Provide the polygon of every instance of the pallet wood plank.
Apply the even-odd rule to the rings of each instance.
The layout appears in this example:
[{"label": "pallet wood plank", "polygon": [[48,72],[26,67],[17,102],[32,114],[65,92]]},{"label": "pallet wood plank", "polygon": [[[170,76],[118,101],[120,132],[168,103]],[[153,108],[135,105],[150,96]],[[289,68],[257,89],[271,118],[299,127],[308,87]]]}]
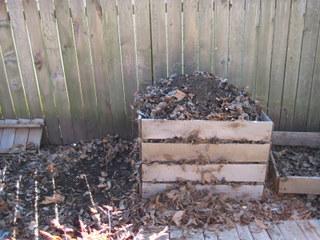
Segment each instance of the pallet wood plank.
[{"label": "pallet wood plank", "polygon": [[238,140],[261,141],[269,142],[271,138],[272,126],[272,122],[259,122],[237,121],[230,122],[226,121],[216,121],[194,120],[164,120],[142,119],[142,136],[143,140],[150,139],[162,139],[180,137],[186,139],[191,136],[200,138],[201,139],[211,139],[213,138],[227,140]]},{"label": "pallet wood plank", "polygon": [[126,113],[126,107],[124,91],[123,83],[121,74],[120,44],[118,36],[118,26],[117,17],[116,1],[112,0],[102,0],[101,3],[103,14],[105,15],[103,29],[104,38],[106,53],[106,61],[107,75],[105,76],[110,85],[110,89],[113,89],[110,92],[110,102],[112,115],[113,125],[114,132],[118,133],[122,136],[127,136],[128,131],[130,131],[128,121],[129,123]]},{"label": "pallet wood plank", "polygon": [[320,239],[320,220],[318,219],[312,219],[308,221],[310,222],[309,223],[312,228],[317,234]]},{"label": "pallet wood plank", "polygon": [[245,17],[245,0],[238,0],[234,1],[230,1],[231,6],[230,7],[230,19],[229,42],[229,81],[237,86],[242,82],[241,74],[242,72],[242,65],[244,41],[245,35],[244,37]]},{"label": "pallet wood plank", "polygon": [[225,230],[221,232],[218,232],[218,239],[221,240],[239,240],[239,237],[236,229],[234,228],[233,228],[229,230]]},{"label": "pallet wood plank", "polygon": [[55,12],[57,21],[60,43],[66,81],[70,105],[70,110],[72,119],[72,123],[75,136],[76,139],[87,139],[87,132],[83,109],[83,98],[80,81],[79,80],[79,74],[77,65],[78,61],[76,52],[71,20],[70,15],[69,5],[67,1],[61,0],[55,0]]},{"label": "pallet wood plank", "polygon": [[[6,128],[5,130],[4,128],[1,138],[0,152],[9,152],[11,148],[12,148],[14,143],[15,133],[16,130],[13,128]],[[17,120],[11,119],[7,119],[6,118],[5,123],[12,124],[14,124],[18,121]]]},{"label": "pallet wood plank", "polygon": [[281,104],[283,85],[283,79],[285,71],[285,67],[287,47],[287,43],[289,24],[291,5],[291,0],[284,0],[282,1],[277,1],[276,5],[277,4],[275,12],[274,35],[273,41],[272,52],[270,80],[270,85],[268,103],[268,113],[272,118],[276,129],[279,127],[280,121]]},{"label": "pallet wood plank", "polygon": [[304,18],[304,26],[302,43],[300,64],[299,69],[299,73],[297,87],[297,91],[296,95],[294,112],[293,129],[299,131],[306,130],[308,110],[309,108],[309,97],[311,93],[311,89],[312,85],[314,64],[316,52],[318,35],[319,31],[320,9],[320,1],[314,0],[308,0],[306,6],[306,10]]},{"label": "pallet wood plank", "polygon": [[32,56],[30,50],[29,41],[24,19],[22,1],[16,0],[7,1],[8,12],[10,17],[11,27],[13,35],[15,47],[17,49],[17,53],[18,63],[21,73],[22,80],[28,103],[30,114],[32,118],[42,117],[42,112],[39,95],[38,94],[38,83],[35,75]]},{"label": "pallet wood plank", "polygon": [[272,142],[274,145],[289,146],[298,146],[315,147],[319,147],[320,145],[320,133],[314,132],[288,132],[276,131],[272,133]]},{"label": "pallet wood plank", "polygon": [[272,240],[285,240],[285,238],[282,234],[280,230],[276,224],[273,224],[267,229],[266,230],[268,234]]},{"label": "pallet wood plank", "polygon": [[86,19],[85,6],[83,1],[71,0],[69,3],[71,12],[73,28],[74,39],[75,45],[75,50],[77,55],[79,74],[80,81],[81,87],[81,91],[83,98],[83,105],[81,106],[83,113],[83,120],[86,126],[88,140],[89,139],[99,135],[97,125],[99,124],[97,108],[96,90],[95,88],[94,75],[92,61],[90,47],[90,39],[87,18]]},{"label": "pallet wood plank", "polygon": [[209,229],[205,229],[204,232],[204,239],[207,240],[218,240],[218,236],[214,231]]},{"label": "pallet wood plank", "polygon": [[146,36],[150,35],[150,29],[149,4],[149,0],[139,0],[135,2],[135,30],[136,40],[137,70],[138,81],[139,89],[144,89],[147,85],[151,85],[152,83],[151,48],[151,39]]},{"label": "pallet wood plank", "polygon": [[237,224],[236,227],[237,232],[240,240],[254,240],[254,239],[250,231],[248,226],[242,225]]},{"label": "pallet wood plank", "polygon": [[50,143],[57,144],[62,144],[61,135],[59,125],[59,120],[57,116],[57,112],[54,100],[54,95],[52,91],[53,87],[53,84],[50,78],[50,73],[48,68],[48,64],[46,60],[45,48],[42,40],[41,31],[41,25],[39,15],[37,8],[37,3],[34,1],[23,1],[23,5],[25,16],[26,25],[28,30],[31,45],[31,49],[33,56],[35,68],[38,80],[41,101],[43,104],[43,113],[46,119],[47,130]]},{"label": "pallet wood plank", "polygon": [[[239,185],[207,185],[193,184],[194,188],[198,190],[206,190],[215,194],[226,196],[233,198],[250,199],[260,199],[262,195],[264,187],[263,185],[247,185],[243,184]],[[173,188],[177,186],[176,184],[172,183],[156,183],[142,182],[142,197],[146,198],[150,197],[156,194]]]},{"label": "pallet wood plank", "polygon": [[170,226],[169,234],[170,240],[178,240],[182,238],[183,238],[183,230],[176,227],[172,227]]},{"label": "pallet wood plank", "polygon": [[294,117],[294,106],[296,99],[296,93],[298,80],[300,59],[304,24],[304,18],[306,7],[306,0],[302,0],[298,1],[292,1],[291,13],[289,31],[288,43],[287,48],[286,69],[285,73],[283,93],[280,126],[281,130],[288,130],[292,129],[293,125]]},{"label": "pallet wood plank", "polygon": [[141,148],[142,156],[142,160],[144,163],[148,163],[156,161],[167,162],[172,161],[193,160],[197,160],[201,162],[268,162],[269,156],[270,144],[195,144],[173,143],[142,143]]},{"label": "pallet wood plank", "polygon": [[284,221],[286,222],[279,223],[278,226],[281,232],[285,238],[285,239],[298,240],[307,240],[307,239],[295,221]]},{"label": "pallet wood plank", "polygon": [[13,101],[15,108],[15,112],[17,117],[29,117],[29,113],[22,82],[19,70],[16,51],[14,45],[13,41],[8,12],[7,14],[6,1],[4,0],[0,0],[0,20],[1,24],[0,29],[0,43],[2,55],[8,82]]},{"label": "pallet wood plank", "polygon": [[317,233],[313,226],[310,224],[308,220],[299,220],[301,221],[296,221],[296,222],[304,234],[307,238],[309,240],[319,240],[320,238],[320,237]]},{"label": "pallet wood plank", "polygon": [[184,39],[183,37],[184,57],[184,73],[189,74],[193,73],[195,71],[199,70],[199,31],[198,0],[184,0],[183,5],[183,28],[184,34],[183,32]]},{"label": "pallet wood plank", "polygon": [[50,74],[50,79],[52,83],[53,87],[52,91],[54,96],[56,109],[58,117],[61,130],[61,134],[63,139],[63,143],[71,143],[74,139],[74,133],[72,125],[71,118],[69,99],[66,85],[65,80],[63,68],[61,60],[62,58],[60,52],[59,41],[57,33],[57,27],[56,20],[54,17],[54,6],[52,0],[43,0],[39,2],[41,25],[42,38],[44,45],[45,53],[45,57],[48,67]]},{"label": "pallet wood plank", "polygon": [[153,70],[153,75],[154,83],[163,78],[167,77],[167,63],[166,59],[167,51],[165,36],[166,31],[165,16],[165,0],[151,0],[151,20],[152,38]]},{"label": "pallet wood plank", "polygon": [[260,0],[247,0],[245,7],[245,16],[244,43],[242,69],[242,74],[241,78],[243,82],[238,86],[244,88],[254,97],[255,90],[256,68],[257,61],[258,41],[258,33],[257,31],[259,22],[260,12]]},{"label": "pallet wood plank", "polygon": [[185,239],[196,240],[204,240],[204,234],[202,229],[187,229],[189,230],[184,230],[184,232],[183,236]]},{"label": "pallet wood plank", "polygon": [[[15,146],[23,147],[24,150],[28,139],[29,132],[29,128],[16,128],[16,130],[14,142],[14,146]],[[30,123],[30,120],[28,119],[19,119],[18,122],[20,124],[25,124]],[[39,127],[40,129],[40,126]]]},{"label": "pallet wood plank", "polygon": [[213,182],[225,180],[225,181],[238,182],[264,182],[265,178],[266,170],[266,164],[207,164],[203,165],[193,164],[182,164],[180,165],[154,163],[150,165],[142,164],[142,180],[145,181],[169,182],[173,182],[181,180],[192,181],[204,182],[211,181]]},{"label": "pallet wood plank", "polygon": [[182,5],[181,0],[171,0],[167,2],[167,37],[168,47],[167,45],[168,51],[168,75],[176,74],[180,74],[182,71],[182,14]]},{"label": "pallet wood plank", "polygon": [[254,240],[271,240],[271,239],[268,234],[266,230],[265,229],[261,229],[260,227],[255,224],[250,224],[249,227],[252,237],[253,235]]},{"label": "pallet wood plank", "polygon": [[283,178],[280,177],[279,182],[279,192],[282,193],[286,193],[307,194],[320,194],[320,177],[305,177],[291,176],[287,176]]},{"label": "pallet wood plank", "polygon": [[[30,129],[28,138],[27,143],[27,144],[31,144],[38,148],[40,147],[42,134],[42,128],[37,128],[39,129],[33,128],[35,129]],[[33,118],[32,123],[36,123],[40,124],[44,122],[43,121],[42,119],[34,119]]]}]

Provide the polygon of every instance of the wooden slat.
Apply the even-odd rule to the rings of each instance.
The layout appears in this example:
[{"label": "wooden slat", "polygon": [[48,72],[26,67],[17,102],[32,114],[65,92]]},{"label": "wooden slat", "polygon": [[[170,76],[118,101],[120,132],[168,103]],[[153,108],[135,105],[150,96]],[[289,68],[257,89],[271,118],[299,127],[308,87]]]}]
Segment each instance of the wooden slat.
[{"label": "wooden slat", "polygon": [[309,240],[320,240],[320,236],[317,233],[314,227],[310,224],[308,220],[299,220],[301,221],[296,221],[296,222],[304,234],[307,238]]},{"label": "wooden slat", "polygon": [[[3,130],[5,129],[0,128],[0,147],[1,145],[1,141],[3,133]],[[5,121],[0,119],[0,124],[3,124],[4,122]]]},{"label": "wooden slat", "polygon": [[142,137],[144,140],[149,139],[162,139],[179,137],[183,138],[196,137],[203,139],[210,139],[212,138],[228,140],[238,140],[261,141],[270,141],[272,129],[272,122],[260,122],[238,121],[229,122],[225,121],[216,121],[194,120],[160,120],[142,119]]},{"label": "wooden slat", "polygon": [[280,125],[281,130],[287,130],[292,129],[293,125],[294,109],[296,98],[296,92],[298,79],[301,49],[302,40],[304,24],[304,18],[306,6],[306,0],[302,0],[298,1],[292,1],[291,13],[290,22],[288,42],[287,50],[286,67],[284,83],[282,102],[282,107]]},{"label": "wooden slat", "polygon": [[218,240],[218,235],[212,230],[204,230],[204,239],[207,240]]},{"label": "wooden slat", "polygon": [[54,95],[52,90],[54,85],[50,78],[50,73],[48,68],[48,64],[46,60],[45,48],[42,40],[41,31],[41,25],[39,15],[37,8],[37,3],[34,1],[23,1],[23,4],[27,27],[30,39],[31,49],[33,56],[39,87],[44,114],[46,118],[46,122],[48,134],[51,143],[56,144],[62,144],[58,116],[55,108]]},{"label": "wooden slat", "polygon": [[223,77],[227,77],[228,75],[228,40],[229,18],[229,1],[223,0],[216,0],[215,3],[215,29],[214,27],[215,35],[214,33],[215,41],[214,49],[215,51],[215,69],[214,73],[219,76]]},{"label": "wooden slat", "polygon": [[183,28],[184,34],[183,32],[184,62],[184,73],[189,74],[199,69],[199,27],[198,4],[198,0],[184,0],[183,5]]},{"label": "wooden slat", "polygon": [[[13,145],[15,136],[15,129],[13,128],[8,128],[4,129],[1,137],[0,150],[0,152],[9,152]],[[11,124],[15,124],[17,121],[18,120],[7,119],[6,118],[5,123]]]},{"label": "wooden slat", "polygon": [[[218,195],[227,196],[232,198],[251,199],[260,199],[262,195],[264,187],[263,185],[249,185],[241,184],[237,186],[225,185],[205,185],[195,184],[194,187],[198,190],[206,190]],[[154,183],[142,182],[142,197],[147,198],[156,194],[172,188],[176,186],[174,183]]]},{"label": "wooden slat", "polygon": [[243,64],[242,69],[243,69],[242,76],[242,82],[238,87],[245,87],[250,94],[254,95],[255,90],[256,68],[258,45],[258,40],[257,42],[258,34],[257,30],[259,22],[260,12],[260,0],[247,0],[245,7],[245,27],[244,34],[245,38],[244,39],[243,60]]},{"label": "wooden slat", "polygon": [[145,163],[156,161],[167,162],[169,161],[196,160],[200,162],[261,162],[268,162],[269,156],[270,144],[195,144],[173,143],[142,143],[141,151],[142,153],[142,161]]},{"label": "wooden slat", "polygon": [[282,193],[287,193],[306,194],[320,194],[320,177],[305,177],[291,176],[287,176],[287,177],[279,179],[279,192]]},{"label": "wooden slat", "polygon": [[80,139],[87,139],[87,131],[85,122],[84,118],[83,107],[83,98],[79,79],[79,75],[77,65],[77,56],[74,43],[74,38],[72,28],[72,24],[70,16],[70,12],[68,2],[63,0],[55,0],[55,10],[58,28],[60,42],[65,74],[68,92],[72,122],[75,138]]},{"label": "wooden slat", "polygon": [[[108,132],[112,132],[112,128],[113,124],[110,100],[110,91],[112,90],[110,86],[110,80],[111,79],[107,78],[108,74],[106,64],[107,61],[106,46],[103,38],[104,34],[104,29],[103,25],[104,19],[102,9],[102,7],[99,0],[86,0],[87,8],[87,15],[88,19],[90,40],[94,71],[94,75],[95,79],[97,100],[98,104],[99,126],[100,133],[99,136],[106,134]],[[120,77],[117,81],[121,81]]]},{"label": "wooden slat", "polygon": [[181,180],[196,181],[200,182],[207,181],[211,181],[215,182],[216,180],[220,181],[243,182],[264,182],[265,178],[266,168],[266,164],[208,164],[204,165],[192,164],[182,164],[178,165],[170,164],[164,164],[154,163],[150,165],[142,164],[142,180],[145,181],[170,182],[173,182]]},{"label": "wooden slat", "polygon": [[[119,25],[120,39],[122,59],[122,72],[124,87],[126,103],[126,112],[129,118],[129,121],[132,121],[132,125],[134,122],[135,117],[132,110],[132,104],[134,100],[134,95],[138,89],[138,82],[136,69],[135,46],[134,33],[133,16],[133,9],[132,5],[131,0],[122,0],[118,6],[119,12]],[[129,131],[128,136],[130,136],[133,134]]]},{"label": "wooden slat", "polygon": [[151,19],[152,39],[152,43],[153,65],[153,73],[154,83],[163,78],[167,76],[166,48],[165,31],[166,33],[165,16],[165,0],[151,0],[150,5],[151,3]]},{"label": "wooden slat", "polygon": [[10,18],[11,26],[12,31],[14,36],[15,47],[17,50],[17,55],[23,83],[24,88],[28,102],[29,110],[32,118],[42,117],[42,113],[40,101],[38,93],[38,84],[36,79],[33,65],[33,61],[30,49],[26,27],[24,19],[22,1],[16,0],[7,1],[8,10]]},{"label": "wooden slat", "polygon": [[61,134],[63,138],[63,143],[71,143],[74,139],[74,134],[72,125],[69,101],[67,89],[64,76],[63,68],[61,60],[56,21],[54,17],[54,6],[52,0],[43,0],[39,1],[41,24],[42,38],[44,45],[46,57],[46,62],[47,62],[50,74],[50,79],[52,83],[53,87],[52,91],[54,96],[56,108],[56,112],[58,116],[61,130]]},{"label": "wooden slat", "polygon": [[239,235],[238,237],[237,231],[234,227],[233,229],[227,230],[221,231],[223,232],[218,232],[218,239],[221,240],[239,240]]},{"label": "wooden slat", "polygon": [[230,10],[230,19],[229,42],[229,80],[233,83],[238,86],[242,81],[242,64],[244,41],[245,36],[244,35],[244,31],[245,23],[244,25],[245,17],[245,0],[237,0],[235,1],[230,1],[231,5]]},{"label": "wooden slat", "polygon": [[312,219],[308,221],[310,222],[309,223],[312,228],[317,234],[320,239],[320,220],[318,219]]},{"label": "wooden slat", "polygon": [[146,36],[150,35],[150,21],[149,12],[150,14],[149,7],[149,0],[139,0],[135,2],[135,30],[136,38],[137,70],[138,81],[139,89],[144,89],[148,85],[152,85],[152,67],[151,62],[152,64],[151,55],[151,38]]},{"label": "wooden slat", "polygon": [[249,227],[250,231],[252,235],[255,240],[271,240],[268,234],[265,229],[261,229],[260,227],[255,224],[250,224]]},{"label": "wooden slat", "polygon": [[184,230],[184,234],[183,235],[184,239],[197,240],[204,240],[204,236],[203,231],[202,229],[186,229],[188,230]]},{"label": "wooden slat", "polygon": [[282,234],[280,230],[277,225],[273,224],[266,230],[268,234],[272,240],[284,240],[286,239]]},{"label": "wooden slat", "polygon": [[211,40],[213,28],[212,27],[214,14],[213,16],[213,0],[200,0],[199,3],[199,70],[202,71],[211,72],[211,54],[213,50],[211,44]]},{"label": "wooden slat", "polygon": [[169,234],[170,240],[178,240],[182,238],[183,238],[183,230],[175,227],[170,227],[170,231]]},{"label": "wooden slat", "polygon": [[296,222],[292,221],[284,221],[286,222],[279,223],[278,226],[281,232],[285,237],[285,239],[298,240],[307,240],[307,239],[301,230],[298,226]]},{"label": "wooden slat", "polygon": [[[42,132],[42,128],[38,128],[40,129],[30,129],[28,138],[27,143],[28,144],[32,144],[37,147],[39,148],[41,143]],[[35,119],[31,121],[34,123],[41,123],[44,121],[41,119]]]},{"label": "wooden slat", "polygon": [[240,240],[254,240],[254,239],[248,227],[249,226],[241,225],[237,224],[236,229]]},{"label": "wooden slat", "polygon": [[298,146],[315,147],[319,147],[320,145],[320,133],[316,132],[286,132],[276,131],[272,133],[272,142],[274,145],[291,146]]},{"label": "wooden slat", "polygon": [[7,13],[6,7],[5,0],[0,0],[0,23],[1,21],[0,30],[0,44],[8,82],[15,108],[15,112],[17,117],[29,117],[29,113],[22,82],[19,70],[16,53],[14,45],[10,26],[9,17]]},{"label": "wooden slat", "polygon": [[[15,138],[14,141],[14,145],[17,146],[21,147],[21,146],[25,147],[28,139],[29,132],[29,128],[16,128]],[[24,124],[30,123],[30,120],[28,119],[20,119],[18,120],[19,124]],[[40,128],[40,125],[38,125],[38,128]]]},{"label": "wooden slat", "polygon": [[173,74],[180,74],[182,71],[182,20],[181,22],[182,14],[182,7],[181,0],[171,0],[167,2],[167,35],[168,39],[167,40],[168,44],[167,49],[168,47],[168,72],[169,76]]},{"label": "wooden slat", "polygon": [[105,77],[109,83],[112,90],[110,93],[110,102],[112,114],[114,132],[118,133],[122,136],[127,136],[129,129],[128,119],[126,115],[126,110],[125,99],[123,83],[121,80],[121,68],[120,45],[118,35],[118,25],[117,18],[116,1],[110,0],[101,0],[102,6],[102,10],[105,16],[104,21],[103,30],[104,38],[105,46],[104,44],[106,59],[106,68],[108,73]]},{"label": "wooden slat", "polygon": [[282,0],[277,2],[275,13],[274,34],[272,50],[272,54],[270,80],[270,85],[268,103],[268,113],[273,120],[276,129],[279,127],[280,121],[281,104],[283,85],[283,79],[285,71],[285,67],[287,47],[287,43],[289,22],[291,6],[291,0]]},{"label": "wooden slat", "polygon": [[320,9],[320,1],[314,0],[308,0],[305,14],[304,19],[304,27],[302,43],[300,62],[299,71],[299,80],[298,80],[296,97],[294,113],[293,128],[298,131],[306,130],[309,100],[310,97],[313,78],[313,74],[314,64],[316,52],[318,35],[319,31]]}]

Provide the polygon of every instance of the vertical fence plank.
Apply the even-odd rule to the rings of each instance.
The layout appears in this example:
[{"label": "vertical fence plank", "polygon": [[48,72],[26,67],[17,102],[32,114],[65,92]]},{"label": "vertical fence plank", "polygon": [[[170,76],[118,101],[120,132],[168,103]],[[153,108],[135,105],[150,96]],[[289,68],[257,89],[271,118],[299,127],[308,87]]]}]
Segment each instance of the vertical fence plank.
[{"label": "vertical fence plank", "polygon": [[9,17],[7,13],[6,7],[5,0],[0,0],[0,23],[1,21],[0,30],[0,45],[2,50],[2,54],[6,73],[9,84],[10,91],[12,96],[15,108],[16,116],[19,117],[29,117],[28,105],[27,104],[23,87],[23,83],[22,83],[18,65],[17,58],[13,42],[10,26]]},{"label": "vertical fence plank", "polygon": [[184,22],[183,20],[184,28],[183,26],[184,36],[184,71],[186,74],[190,74],[195,71],[199,70],[199,25],[198,4],[198,0],[184,0],[183,10]]},{"label": "vertical fence plank", "polygon": [[11,118],[15,118],[14,106],[12,100],[10,93],[10,91],[7,80],[8,80],[7,77],[5,70],[5,66],[2,52],[1,45],[0,46],[0,93],[1,113],[2,117]]},{"label": "vertical fence plank", "polygon": [[306,7],[306,0],[301,0],[297,1],[293,1],[292,4],[289,31],[288,48],[287,52],[286,67],[284,85],[280,126],[282,130],[292,130],[294,114],[294,109],[299,71],[299,67],[300,61],[302,38],[303,34],[304,22],[304,18]]},{"label": "vertical fence plank", "polygon": [[62,0],[55,0],[55,11],[56,15],[61,49],[66,80],[67,87],[69,98],[72,121],[75,137],[77,139],[86,139],[87,136],[86,125],[84,118],[83,107],[83,100],[77,65],[77,57],[74,43],[74,39],[68,1]]},{"label": "vertical fence plank", "polygon": [[216,0],[215,5],[215,48],[214,46],[215,52],[215,74],[224,78],[228,77],[228,52],[229,22],[229,0]]},{"label": "vertical fence plank", "polygon": [[212,50],[211,41],[212,34],[213,12],[213,0],[200,0],[199,3],[199,70],[209,72],[211,71],[211,54]]},{"label": "vertical fence plank", "polygon": [[316,0],[307,0],[307,6],[304,25],[301,55],[300,65],[299,76],[296,99],[295,100],[295,106],[294,115],[293,128],[298,131],[302,131],[306,130],[309,99],[312,90],[311,89],[313,76],[313,71],[316,51],[319,26],[320,14],[320,1]]},{"label": "vertical fence plank", "polygon": [[269,85],[270,77],[270,71],[272,52],[273,35],[275,7],[275,0],[261,0],[261,6],[260,21],[258,31],[258,44],[256,73],[255,86],[256,84],[255,99],[259,101],[264,110],[266,108],[268,100]]},{"label": "vertical fence plank", "polygon": [[182,16],[182,5],[181,0],[168,0],[167,3],[167,38],[168,47],[167,45],[168,51],[168,75],[177,74],[181,74],[182,70],[182,24],[181,20]]},{"label": "vertical fence plank", "polygon": [[217,74],[215,72],[216,60],[215,37],[215,33],[216,17],[216,1],[218,0],[213,0],[213,7],[212,18],[211,35],[211,55],[211,73]]},{"label": "vertical fence plank", "polygon": [[45,52],[41,34],[41,27],[39,15],[37,8],[36,1],[32,0],[23,1],[24,13],[25,13],[26,23],[30,39],[32,52],[40,91],[41,100],[43,104],[44,115],[46,120],[47,129],[49,138],[51,143],[56,144],[61,144],[61,135],[59,127],[59,122],[54,101],[53,91],[53,83],[51,82],[49,70],[47,64],[47,59],[45,59]]},{"label": "vertical fence plank", "polygon": [[314,65],[313,76],[309,106],[307,126],[307,130],[310,131],[320,131],[320,121],[319,100],[320,79],[320,27],[318,30],[318,37],[316,51],[316,57]]},{"label": "vertical fence plank", "polygon": [[87,0],[87,15],[88,19],[90,36],[91,36],[90,43],[93,61],[94,73],[96,88],[96,93],[98,104],[99,127],[101,132],[100,135],[112,132],[112,117],[110,99],[110,91],[113,91],[110,88],[110,84],[107,77],[108,74],[105,63],[106,63],[105,48],[103,36],[103,23],[102,8],[100,2],[97,0]]},{"label": "vertical fence plank", "polygon": [[242,81],[241,77],[242,69],[243,48],[244,46],[244,34],[245,4],[245,0],[234,0],[230,2],[230,19],[229,42],[229,78],[230,82],[239,86]]},{"label": "vertical fence plank", "polygon": [[131,0],[122,0],[118,2],[119,16],[120,41],[121,46],[122,62],[122,67],[124,87],[125,91],[126,107],[126,111],[129,117],[130,121],[134,121],[132,113],[132,109],[131,107],[134,99],[134,95],[138,89],[138,85],[136,77],[136,69],[135,46],[134,37],[133,18],[132,13],[133,15],[133,8]]},{"label": "vertical fence plank", "polygon": [[150,24],[150,17],[149,0],[135,0],[135,29],[136,39],[137,53],[136,51],[137,57],[137,72],[139,87],[139,89],[144,89],[148,85],[152,84],[152,75],[151,46],[150,29],[151,31]]},{"label": "vertical fence plank", "polygon": [[272,51],[271,69],[270,80],[270,86],[267,110],[273,121],[276,129],[278,129],[280,121],[281,102],[283,86],[283,81],[285,69],[285,65],[287,49],[288,30],[289,24],[291,0],[284,0],[280,1],[277,1],[275,17],[274,32]]},{"label": "vertical fence plank", "polygon": [[94,80],[94,76],[92,62],[90,47],[90,39],[88,26],[88,22],[86,16],[84,2],[76,0],[71,0],[70,5],[74,35],[74,38],[77,56],[80,81],[81,85],[83,101],[83,107],[82,111],[84,124],[86,125],[88,138],[92,138],[99,135],[99,128],[97,128],[98,123],[99,125],[98,118],[97,107],[96,92]]},{"label": "vertical fence plank", "polygon": [[152,43],[153,65],[153,73],[154,83],[156,83],[159,79],[167,76],[167,69],[166,54],[167,50],[166,43],[166,36],[165,13],[165,0],[151,0],[151,19],[152,39]]},{"label": "vertical fence plank", "polygon": [[38,88],[34,70],[33,65],[33,61],[30,49],[27,32],[25,26],[23,11],[22,1],[16,0],[12,0],[7,2],[11,25],[14,38],[15,46],[17,50],[17,55],[23,83],[26,95],[28,102],[29,109],[31,117],[37,118],[38,117],[42,117],[42,113],[39,95],[38,94]]},{"label": "vertical fence plank", "polygon": [[124,88],[121,73],[120,45],[118,35],[118,26],[116,6],[116,0],[101,0],[103,13],[105,16],[103,30],[106,52],[106,63],[107,73],[108,73],[106,77],[110,83],[110,101],[112,113],[113,121],[113,125],[114,131],[122,136],[127,136],[128,130],[128,120],[126,114],[125,107],[126,109],[125,101]]},{"label": "vertical fence plank", "polygon": [[64,143],[71,143],[74,139],[74,134],[72,126],[71,118],[70,107],[66,84],[62,65],[61,58],[59,43],[57,32],[57,26],[56,21],[54,17],[54,6],[52,0],[41,0],[39,2],[41,21],[41,25],[42,37],[46,54],[45,58],[47,61],[50,74],[50,79],[54,88],[52,89],[60,125],[62,137]]}]

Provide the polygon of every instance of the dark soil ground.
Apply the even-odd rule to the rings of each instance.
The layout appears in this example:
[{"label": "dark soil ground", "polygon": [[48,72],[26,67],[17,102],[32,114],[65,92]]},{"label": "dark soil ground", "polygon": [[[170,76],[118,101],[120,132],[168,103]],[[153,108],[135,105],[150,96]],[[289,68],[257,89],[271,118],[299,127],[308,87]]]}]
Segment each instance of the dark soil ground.
[{"label": "dark soil ground", "polygon": [[161,79],[156,85],[150,86],[143,92],[138,93],[136,97],[135,106],[139,115],[143,118],[166,119],[177,119],[181,120],[196,119],[219,120],[235,120],[239,119],[246,120],[259,120],[259,116],[261,111],[260,107],[249,97],[248,93],[243,90],[238,89],[234,86],[225,80],[218,78],[211,74],[203,72],[197,72],[191,75],[179,75],[173,76],[167,79]]},{"label": "dark soil ground", "polygon": [[284,196],[280,197],[267,190],[264,199],[260,201],[245,201],[223,198],[204,191],[198,191],[187,185],[180,185],[175,188],[145,201],[140,198],[138,192],[138,184],[140,176],[138,154],[139,150],[137,142],[128,142],[115,137],[107,137],[102,139],[60,147],[44,148],[38,153],[31,151],[25,153],[0,156],[0,235],[6,234],[17,239],[33,239],[40,229],[40,239],[69,239],[76,236],[80,239],[90,239],[85,237],[90,235],[92,239],[115,239],[122,234],[118,239],[131,239],[141,225],[177,225],[181,227],[231,227],[237,223],[245,224],[252,222],[267,224],[271,221],[320,217],[320,198],[315,196]]},{"label": "dark soil ground", "polygon": [[281,176],[309,176],[320,177],[320,149],[309,148],[305,147],[285,147],[277,146],[273,148],[273,151],[277,168]]}]

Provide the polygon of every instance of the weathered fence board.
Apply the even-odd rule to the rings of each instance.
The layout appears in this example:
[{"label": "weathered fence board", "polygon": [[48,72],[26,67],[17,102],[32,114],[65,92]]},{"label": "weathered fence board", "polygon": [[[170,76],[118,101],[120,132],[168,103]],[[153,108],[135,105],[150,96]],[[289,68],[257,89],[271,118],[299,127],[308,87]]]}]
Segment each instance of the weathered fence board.
[{"label": "weathered fence board", "polygon": [[45,0],[39,1],[39,10],[36,0],[22,1],[14,0],[10,1],[0,0],[0,95],[1,117],[6,118],[37,117],[41,115],[46,119],[46,135],[51,143],[68,143],[82,139],[102,136],[106,133],[115,132],[125,136],[131,136],[133,127],[132,103],[134,93],[161,78],[172,74],[184,72],[189,73],[198,70],[211,71],[215,74],[229,79],[233,83],[248,90],[253,97],[260,101],[274,120],[276,129],[307,131],[320,131],[320,113],[318,109],[318,90],[320,86],[320,44],[319,35],[320,3],[315,0],[271,0],[138,0],[95,0],[77,1]]}]

